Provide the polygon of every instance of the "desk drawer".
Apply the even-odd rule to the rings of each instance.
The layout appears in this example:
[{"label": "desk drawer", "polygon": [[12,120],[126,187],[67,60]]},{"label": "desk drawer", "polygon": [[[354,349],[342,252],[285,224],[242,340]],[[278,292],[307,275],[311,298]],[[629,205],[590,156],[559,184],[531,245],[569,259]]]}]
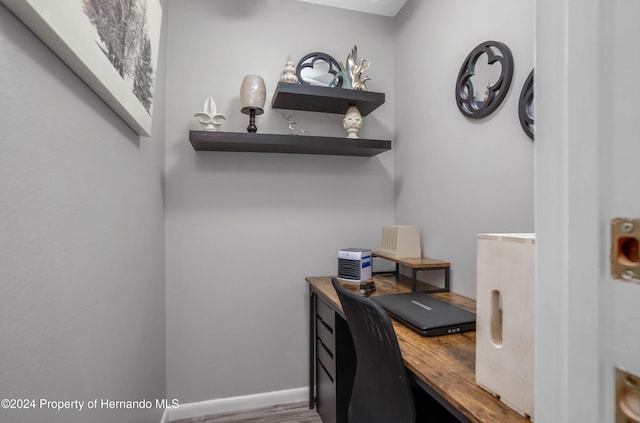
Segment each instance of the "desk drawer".
[{"label": "desk drawer", "polygon": [[335,326],[335,314],[334,310],[318,297],[317,296],[316,307],[317,313],[317,317],[323,321],[329,330],[333,333]]},{"label": "desk drawer", "polygon": [[322,341],[318,339],[316,344],[317,354],[317,358],[320,363],[325,368],[332,380],[335,380],[335,368],[334,353],[328,350],[328,347],[322,343]]},{"label": "desk drawer", "polygon": [[317,332],[317,336],[320,341],[327,347],[329,351],[333,354],[335,353],[335,338],[334,333],[322,319],[318,318],[316,321]]},{"label": "desk drawer", "polygon": [[323,423],[337,423],[338,420],[336,411],[337,407],[336,386],[332,377],[327,372],[325,368],[318,361],[317,366],[317,396],[317,410]]}]

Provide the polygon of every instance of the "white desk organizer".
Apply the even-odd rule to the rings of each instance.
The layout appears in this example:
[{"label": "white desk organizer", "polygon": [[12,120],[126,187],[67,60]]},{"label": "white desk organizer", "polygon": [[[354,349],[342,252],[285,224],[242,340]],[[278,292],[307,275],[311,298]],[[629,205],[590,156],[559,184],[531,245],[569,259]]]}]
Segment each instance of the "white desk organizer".
[{"label": "white desk organizer", "polygon": [[383,226],[380,251],[384,254],[397,258],[417,258],[422,257],[420,233],[420,228],[416,226],[400,225]]},{"label": "white desk organizer", "polygon": [[476,383],[493,394],[499,396],[502,402],[519,413],[533,417],[533,343],[534,311],[533,307],[534,289],[534,252],[535,234],[478,234],[477,242],[476,377]]}]

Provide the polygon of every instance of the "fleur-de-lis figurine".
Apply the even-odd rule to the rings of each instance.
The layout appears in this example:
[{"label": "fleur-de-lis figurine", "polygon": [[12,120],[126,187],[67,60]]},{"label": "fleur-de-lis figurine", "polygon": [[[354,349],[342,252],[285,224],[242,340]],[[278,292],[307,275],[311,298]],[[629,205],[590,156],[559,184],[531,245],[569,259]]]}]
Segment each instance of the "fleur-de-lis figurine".
[{"label": "fleur-de-lis figurine", "polygon": [[202,126],[204,131],[217,131],[217,129],[222,123],[226,118],[223,114],[217,113],[216,105],[212,97],[210,95],[205,101],[204,106],[204,110],[195,114],[194,115]]}]

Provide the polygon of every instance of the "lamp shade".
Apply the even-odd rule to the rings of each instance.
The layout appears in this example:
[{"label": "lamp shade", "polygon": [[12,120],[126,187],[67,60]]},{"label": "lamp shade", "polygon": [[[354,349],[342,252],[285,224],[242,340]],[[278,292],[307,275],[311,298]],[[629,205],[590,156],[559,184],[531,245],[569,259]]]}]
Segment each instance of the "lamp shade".
[{"label": "lamp shade", "polygon": [[266,87],[263,78],[257,75],[248,75],[243,78],[240,91],[241,113],[249,114],[251,110],[254,110],[256,114],[262,114],[266,98]]}]

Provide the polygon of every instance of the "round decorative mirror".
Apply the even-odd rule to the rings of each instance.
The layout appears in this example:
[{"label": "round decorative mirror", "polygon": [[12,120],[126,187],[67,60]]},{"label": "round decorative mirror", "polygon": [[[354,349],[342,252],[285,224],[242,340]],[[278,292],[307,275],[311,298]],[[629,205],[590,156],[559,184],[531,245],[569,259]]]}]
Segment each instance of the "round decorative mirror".
[{"label": "round decorative mirror", "polygon": [[519,98],[518,111],[520,123],[525,133],[533,140],[534,138],[534,105],[533,101],[534,97],[534,71],[532,70],[528,76],[524,84]]},{"label": "round decorative mirror", "polygon": [[477,46],[466,58],[459,72],[456,84],[456,102],[460,111],[467,117],[476,119],[486,117],[498,108],[508,93],[513,74],[513,59],[510,49],[503,43],[495,41],[487,41]]},{"label": "round decorative mirror", "polygon": [[[336,79],[336,75],[341,68],[338,62],[331,56],[325,53],[317,52],[306,54],[300,61],[296,68],[296,74],[300,83],[310,85],[328,86],[342,87],[342,78]],[[335,80],[335,86],[331,83]]]}]

